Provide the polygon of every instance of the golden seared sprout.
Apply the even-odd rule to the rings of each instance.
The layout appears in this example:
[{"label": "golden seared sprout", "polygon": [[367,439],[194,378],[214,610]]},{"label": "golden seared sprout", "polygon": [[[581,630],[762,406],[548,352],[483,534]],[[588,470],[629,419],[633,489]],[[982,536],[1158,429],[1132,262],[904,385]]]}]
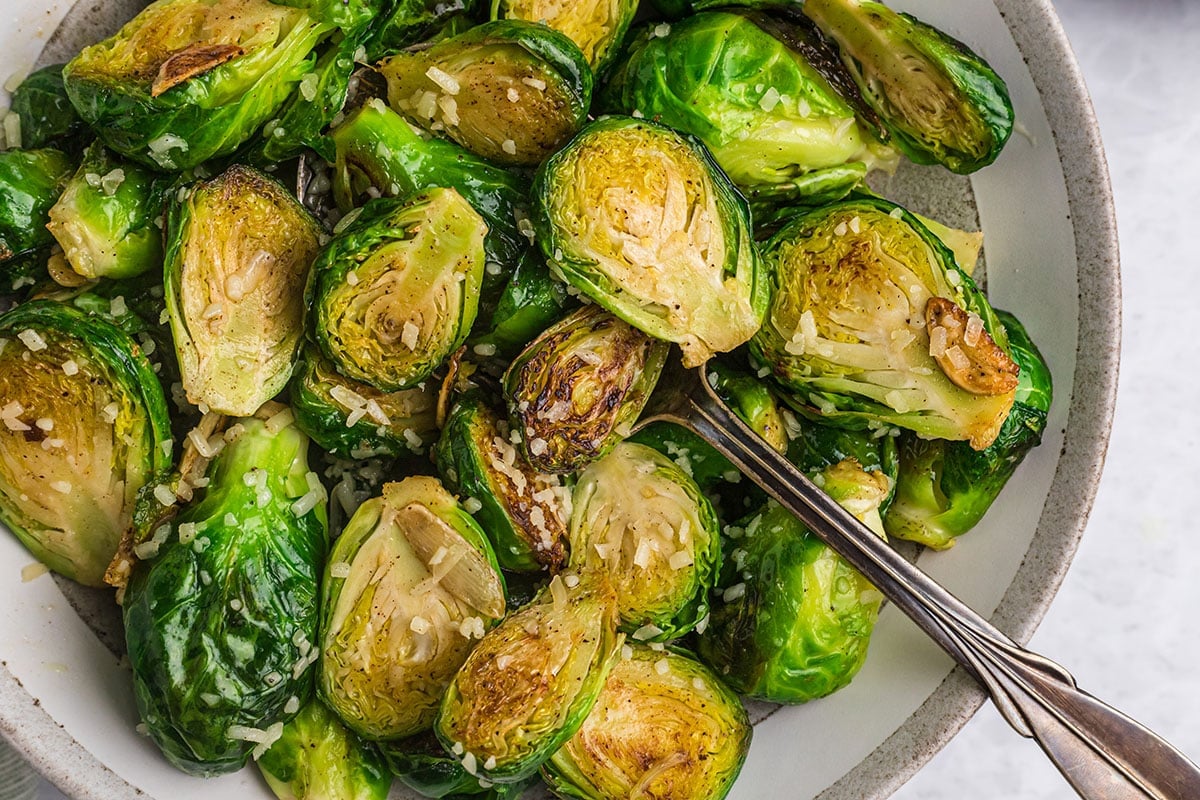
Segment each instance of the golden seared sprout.
[{"label": "golden seared sprout", "polygon": [[686,366],[696,366],[715,353],[730,351],[750,339],[759,328],[768,302],[767,276],[752,245],[749,212],[745,202],[701,143],[656,123],[625,117],[608,117],[588,125],[569,144],[544,163],[534,183],[535,223],[539,244],[552,267],[581,292],[645,333],[681,345]]},{"label": "golden seared sprout", "polygon": [[628,433],[654,388],[669,349],[665,343],[655,340],[597,306],[585,306],[546,330],[512,362],[503,380],[513,430],[527,460],[537,469],[552,473],[573,472],[605,454]]},{"label": "golden seared sprout", "polygon": [[382,61],[378,69],[387,78],[389,104],[418,125],[451,138],[473,152],[500,164],[536,166],[568,139],[585,123],[591,99],[592,73],[582,53],[568,37],[544,25],[518,20],[505,20],[486,23],[434,44],[402,51]]},{"label": "golden seared sprout", "polygon": [[337,541],[325,570],[320,645],[319,689],[323,698],[353,732],[372,740],[389,740],[418,733],[432,725],[442,693],[487,628],[505,614],[504,584],[489,543],[472,519],[434,477],[414,477],[384,486],[383,495],[360,506]]},{"label": "golden seared sprout", "polygon": [[518,19],[544,24],[563,33],[576,43],[597,76],[615,58],[638,8],[638,0],[573,0],[566,2],[559,0],[492,0],[492,19]]},{"label": "golden seared sprout", "polygon": [[739,700],[710,670],[682,651],[653,649],[643,644],[627,645],[609,675],[598,701],[579,731],[551,758],[542,771],[549,784],[560,796],[596,800],[623,800],[637,796],[659,800],[719,800],[727,795],[741,769],[751,741],[752,729],[746,711]]},{"label": "golden seared sprout", "polygon": [[410,388],[424,381],[465,339],[477,315],[485,262],[483,241],[488,228],[483,219],[455,189],[431,189],[406,199],[380,198],[368,203],[361,212],[322,252],[315,265],[315,322],[313,333],[324,354],[341,374],[386,392]]},{"label": "golden seared sprout", "polygon": [[201,182],[174,198],[169,208],[164,289],[183,385],[191,402],[228,415],[249,416],[286,386],[297,358],[304,329],[306,285],[321,233],[317,222],[282,185],[251,168],[236,165],[210,181]]}]

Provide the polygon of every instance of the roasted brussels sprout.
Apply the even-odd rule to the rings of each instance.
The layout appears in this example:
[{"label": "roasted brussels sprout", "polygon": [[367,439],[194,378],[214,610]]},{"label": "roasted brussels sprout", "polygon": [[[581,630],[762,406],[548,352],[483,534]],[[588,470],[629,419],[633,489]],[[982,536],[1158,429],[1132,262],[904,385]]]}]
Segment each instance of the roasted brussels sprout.
[{"label": "roasted brussels sprout", "polygon": [[574,493],[570,526],[571,568],[606,573],[616,591],[621,629],[640,641],[664,641],[677,638],[690,630],[709,613],[709,592],[715,584],[721,561],[720,526],[714,510],[698,486],[677,464],[647,446],[625,441],[582,473]]},{"label": "roasted brussels sprout", "polygon": [[501,566],[516,571],[558,570],[566,561],[567,519],[570,513],[570,492],[556,475],[545,474],[533,469],[517,451],[511,440],[509,425],[475,393],[460,399],[447,418],[437,448],[439,473],[465,497],[464,502],[478,507],[473,512],[490,538]]},{"label": "roasted brussels sprout", "polygon": [[368,62],[373,62],[384,56],[409,46],[428,41],[442,31],[460,24],[473,25],[471,18],[481,4],[478,0],[396,0],[388,12],[372,25],[372,32],[365,49]]},{"label": "roasted brussels sprout", "polygon": [[371,201],[323,250],[315,263],[315,323],[313,333],[324,354],[343,375],[388,393],[412,387],[426,380],[437,366],[463,343],[476,317],[485,264],[484,237],[488,229],[482,217],[454,189],[433,189],[405,199],[382,198]]},{"label": "roasted brussels sprout", "polygon": [[597,306],[584,306],[545,331],[513,361],[504,377],[504,387],[514,431],[518,435],[522,452],[534,468],[549,473],[570,473],[601,457],[627,435],[651,394],[670,348],[664,343],[654,340]]},{"label": "roasted brussels sprout", "polygon": [[740,771],[750,744],[752,728],[740,700],[706,667],[681,650],[656,650],[644,645],[625,646],[622,658],[615,663],[596,704],[581,728],[547,763],[542,772],[558,796],[588,800],[623,800],[637,796],[668,800],[719,800],[725,797]]},{"label": "roasted brussels sprout", "polygon": [[890,536],[914,541],[939,550],[951,547],[957,538],[978,523],[1027,453],[1041,441],[1052,397],[1052,381],[1047,365],[1022,325],[1012,315],[997,310],[996,314],[1006,330],[1013,358],[1021,369],[1014,404],[995,441],[984,450],[977,451],[960,442],[926,441],[904,436],[900,447],[900,472],[895,502],[884,517],[885,527]]},{"label": "roasted brussels sprout", "polygon": [[804,3],[803,11],[838,46],[843,62],[868,102],[883,120],[901,151],[917,164],[939,163],[957,173],[970,173],[993,162],[1013,132],[1014,114],[1005,83],[988,64],[962,43],[907,14],[902,14],[872,0],[814,0]]},{"label": "roasted brussels sprout", "polygon": [[544,24],[568,36],[579,47],[595,74],[601,74],[620,50],[625,35],[637,11],[638,0],[574,0],[568,3],[557,0],[492,0],[491,9],[492,19],[517,19]]},{"label": "roasted brussels sprout", "polygon": [[[882,597],[861,575],[773,500],[739,528],[729,530],[734,548],[727,558],[709,622],[697,640],[699,654],[736,692],[776,703],[799,703],[830,694],[848,683],[862,666]],[[882,536],[879,508],[890,490],[890,480],[881,473],[867,473],[852,459],[823,470],[816,479],[824,490],[850,512]]]},{"label": "roasted brussels sprout", "polygon": [[459,758],[467,772],[494,783],[516,783],[528,777],[579,729],[601,691],[623,640],[617,633],[616,596],[603,577],[563,573],[554,577],[534,601],[509,615],[474,648],[444,694],[434,730],[445,748]]},{"label": "roasted brussels sprout", "polygon": [[360,506],[337,541],[326,568],[321,626],[319,688],[322,697],[350,729],[369,740],[386,740],[409,736],[431,727],[444,689],[488,627],[505,614],[504,584],[490,546],[481,529],[434,477],[412,477],[384,486],[383,495]]},{"label": "roasted brussels sprout", "polygon": [[328,545],[324,487],[307,465],[308,438],[293,425],[284,407],[271,404],[260,412],[264,418],[243,418],[227,429],[207,472],[208,485],[169,522],[156,529],[151,538],[136,545],[133,552],[141,561],[134,568],[124,595],[124,623],[138,709],[150,735],[171,762],[190,774],[211,775],[236,770],[252,753],[258,757],[281,735],[285,720],[310,698],[312,680],[307,668],[315,662],[319,573]]},{"label": "roasted brussels sprout", "polygon": [[0,519],[40,561],[54,571],[84,584],[99,586],[130,520],[137,491],[171,463],[171,435],[165,397],[150,364],[134,341],[113,324],[68,305],[47,301],[34,301],[19,306],[0,317],[0,481]]},{"label": "roasted brussels sprout", "polygon": [[793,392],[796,405],[834,422],[900,425],[924,436],[967,441],[978,450],[994,441],[1013,401],[1018,369],[1007,353],[1007,339],[987,301],[968,276],[955,265],[951,253],[915,217],[894,204],[878,198],[859,198],[820,208],[790,221],[763,249],[775,286],[768,319],[750,345],[755,359]]},{"label": "roasted brussels sprout", "polygon": [[751,241],[747,205],[701,144],[656,123],[624,117],[607,117],[587,126],[565,147],[545,162],[535,178],[535,226],[539,243],[551,266],[588,297],[651,336],[681,344],[686,366],[696,366],[716,352],[728,351],[747,341],[760,326],[768,301],[767,278]]},{"label": "roasted brussels sprout", "polygon": [[231,153],[274,116],[312,66],[310,56],[319,43],[333,32],[335,24],[320,21],[307,11],[263,0],[156,0],[110,38],[82,50],[64,69],[63,76],[69,97],[82,118],[112,150],[151,167],[169,171],[190,169],[213,157]]},{"label": "roasted brussels sprout", "polygon": [[[604,107],[623,113],[637,113],[701,138],[730,178],[753,199],[769,199],[776,194],[790,199],[808,195],[818,199],[829,192],[832,177],[841,195],[860,182],[869,168],[894,169],[899,159],[895,151],[875,139],[871,127],[856,118],[856,109],[838,90],[857,95],[852,82],[837,65],[837,57],[808,25],[788,19],[724,12],[704,12],[670,24],[651,24],[631,46],[630,58],[618,69],[606,90]],[[862,164],[848,172],[844,166]]]},{"label": "roasted brussels sprout", "polygon": [[88,134],[86,126],[79,117],[67,96],[62,77],[63,64],[42,67],[29,74],[13,92],[11,99],[11,111],[20,117],[21,147],[27,151],[50,146],[73,152]]},{"label": "roasted brussels sprout", "polygon": [[286,386],[297,358],[304,328],[306,286],[321,234],[320,226],[284,187],[254,169],[236,165],[214,179],[197,184],[173,198],[169,205],[164,288],[184,388],[191,402],[228,415],[250,415]]},{"label": "roasted brussels sprout", "polygon": [[379,743],[377,747],[386,764],[399,781],[423,797],[451,800],[517,800],[537,776],[515,783],[492,785],[467,772],[459,757],[444,750],[433,731],[396,741]]},{"label": "roasted brussels sprout", "polygon": [[429,46],[404,50],[384,60],[378,67],[387,80],[389,104],[419,126],[443,134],[473,152],[498,164],[537,166],[583,126],[591,103],[592,73],[578,47],[564,35],[543,25],[515,20],[490,22]]},{"label": "roasted brussels sprout", "polygon": [[34,277],[43,266],[54,240],[46,227],[49,210],[55,203],[70,177],[74,166],[70,157],[56,149],[14,150],[0,151],[0,291],[15,291],[23,285],[35,283]]},{"label": "roasted brussels sprout", "polygon": [[85,151],[82,162],[53,207],[49,210],[47,227],[63,250],[67,261],[75,272],[85,278],[128,278],[161,268],[163,262],[162,231],[166,181],[138,165],[116,159],[100,143],[94,143]]},{"label": "roasted brussels sprout", "polygon": [[493,308],[482,309],[469,343],[476,354],[511,358],[542,332],[563,316],[570,301],[564,283],[553,278],[539,251],[529,250],[522,255]]},{"label": "roasted brussels sprout", "polygon": [[339,374],[315,346],[306,346],[291,385],[291,403],[298,425],[319,445],[331,454],[358,459],[381,455],[398,456],[423,453],[438,436],[436,412],[438,396],[434,386],[419,387],[395,392],[380,392],[370,385],[351,380]]}]

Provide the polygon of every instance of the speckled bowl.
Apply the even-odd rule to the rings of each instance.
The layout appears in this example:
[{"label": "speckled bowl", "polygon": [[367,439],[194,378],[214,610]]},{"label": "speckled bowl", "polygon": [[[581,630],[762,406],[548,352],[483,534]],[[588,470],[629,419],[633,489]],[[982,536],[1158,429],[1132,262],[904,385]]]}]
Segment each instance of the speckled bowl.
[{"label": "speckled bowl", "polygon": [[[1020,642],[1028,639],[1048,606],[1077,547],[1097,486],[1109,434],[1118,362],[1120,300],[1117,244],[1105,159],[1089,99],[1066,39],[1048,0],[897,0],[893,4],[946,28],[985,56],[1010,85],[1020,127],[998,162],[967,180],[933,168],[905,168],[882,189],[904,204],[958,226],[982,225],[986,238],[988,292],[996,305],[1017,312],[1045,353],[1056,378],[1056,398],[1044,444],[1031,454],[982,525],[949,553],[921,555],[920,565]],[[109,593],[86,591],[46,576],[23,583],[20,569],[32,560],[11,535],[0,539],[0,730],[50,779],[69,795],[86,800],[271,798],[253,770],[206,781],[177,774],[134,729],[137,722],[127,671],[122,665],[119,623]],[[865,668],[849,688],[829,698],[796,708],[753,707],[757,727],[749,759],[731,798],[879,800],[891,794],[955,734],[983,701],[979,689],[891,606],[882,614]],[[64,60],[80,46],[111,31],[140,4],[134,0],[25,0],[1,36],[0,78],[35,62]]]}]

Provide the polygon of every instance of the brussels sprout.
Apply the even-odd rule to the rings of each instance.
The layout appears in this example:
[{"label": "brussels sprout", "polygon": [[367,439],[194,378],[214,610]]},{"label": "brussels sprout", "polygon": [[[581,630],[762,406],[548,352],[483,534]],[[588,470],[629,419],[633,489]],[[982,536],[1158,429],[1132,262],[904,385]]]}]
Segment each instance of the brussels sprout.
[{"label": "brussels sprout", "polygon": [[655,386],[669,349],[665,343],[650,338],[597,306],[584,306],[545,331],[513,361],[504,377],[504,390],[513,426],[519,437],[522,452],[533,468],[550,473],[572,472],[604,455],[629,433]]},{"label": "brussels sprout", "polygon": [[789,442],[786,453],[788,459],[810,477],[849,459],[868,472],[879,473],[888,478],[890,489],[887,497],[880,505],[881,513],[887,510],[894,495],[900,469],[900,461],[897,442],[898,429],[881,426],[875,429],[853,430],[830,426],[807,418],[798,420],[793,417],[789,426]]},{"label": "brussels sprout", "polygon": [[521,782],[492,786],[467,772],[458,757],[447,752],[430,731],[398,741],[381,743],[377,747],[386,764],[399,781],[424,797],[457,800],[468,797],[478,800],[516,800],[530,784],[536,780],[536,776]]},{"label": "brussels sprout", "polygon": [[492,549],[473,519],[433,477],[412,477],[384,486],[383,495],[360,506],[337,541],[325,571],[321,630],[319,688],[322,697],[351,730],[370,740],[396,739],[430,728],[443,691],[487,627],[505,614],[504,585]]},{"label": "brussels sprout", "polygon": [[[834,175],[841,196],[859,182],[869,168],[894,169],[899,159],[895,151],[875,140],[870,125],[856,120],[856,107],[842,97],[846,89],[857,96],[853,84],[837,64],[837,56],[806,23],[783,19],[723,12],[704,12],[670,24],[652,24],[631,46],[631,54],[606,89],[604,107],[624,113],[636,112],[702,139],[729,177],[755,200],[781,194],[791,199],[811,193],[816,200],[830,192],[829,178]],[[862,165],[846,172],[842,165]]]},{"label": "brussels sprout", "polygon": [[637,796],[665,800],[719,800],[727,795],[741,768],[750,744],[752,728],[742,703],[711,671],[681,650],[657,651],[641,644],[626,648],[622,658],[614,665],[596,704],[579,731],[542,768],[548,783],[559,796],[587,800],[623,800]]},{"label": "brussels sprout", "polygon": [[557,476],[537,472],[519,455],[510,439],[509,426],[478,395],[469,395],[459,401],[448,416],[436,449],[439,471],[456,490],[479,508],[474,513],[492,542],[501,567],[517,571],[558,570],[566,561],[567,518],[570,512],[570,495]]},{"label": "brussels sprout", "polygon": [[[416,192],[439,187],[453,188],[468,201],[487,223],[488,230],[485,247],[489,264],[499,265],[498,274],[507,274],[530,243],[518,226],[519,209],[527,203],[525,189],[520,178],[474,155],[452,142],[422,139],[409,124],[379,101],[375,99],[357,110],[332,132],[336,153],[334,193],[340,208],[347,212],[370,194],[406,197]],[[532,236],[531,223],[522,215],[523,224]]]},{"label": "brussels sprout", "polygon": [[384,393],[369,385],[350,380],[339,374],[314,346],[306,346],[291,385],[291,401],[297,424],[321,447],[332,454],[359,459],[381,455],[398,456],[425,452],[426,446],[438,436],[436,417],[437,393],[432,386]]},{"label": "brussels sprout", "polygon": [[321,234],[320,226],[283,186],[253,169],[236,165],[221,175],[182,191],[169,203],[164,289],[184,387],[191,402],[231,416],[251,414],[285,387],[296,361],[303,332],[306,284]]},{"label": "brussels sprout", "polygon": [[491,11],[492,19],[517,19],[544,24],[568,36],[580,49],[595,74],[600,75],[620,51],[624,37],[637,11],[638,0],[574,0],[568,3],[557,0],[492,0]]},{"label": "brussels sprout", "polygon": [[167,182],[140,166],[116,159],[100,143],[94,143],[84,153],[83,160],[55,204],[48,212],[49,221],[46,226],[62,248],[73,271],[86,278],[127,278],[161,268],[163,257],[162,237],[163,205]]},{"label": "brussels sprout", "polygon": [[72,159],[62,152],[54,149],[0,151],[0,291],[15,291],[22,286],[36,282],[33,277],[45,263],[45,257],[55,241],[45,226],[48,220],[48,212],[58,198],[71,175],[73,168]]},{"label": "brussels sprout", "polygon": [[709,611],[708,594],[716,580],[721,561],[720,526],[712,506],[694,481],[676,464],[650,447],[625,441],[582,473],[575,489],[570,524],[571,568],[606,572],[616,591],[621,629],[640,641],[664,641],[676,638],[691,630]]},{"label": "brussels sprout", "polygon": [[[849,683],[863,663],[882,597],[861,575],[773,500],[733,534],[735,547],[726,562],[708,626],[697,639],[699,654],[736,692],[776,703],[800,703],[829,694]],[[880,473],[868,473],[850,459],[822,471],[818,481],[829,495],[875,531],[883,535],[878,509],[890,490],[890,480]]]},{"label": "brussels sprout", "polygon": [[997,316],[1006,329],[1013,358],[1021,369],[1014,404],[995,441],[983,451],[977,451],[959,442],[925,441],[907,436],[900,441],[900,473],[895,502],[883,519],[889,535],[914,541],[939,550],[951,547],[957,537],[974,527],[989,508],[1027,453],[1041,441],[1052,397],[1051,377],[1045,361],[1023,327],[1012,315],[997,310]]},{"label": "brussels sprout", "polygon": [[39,560],[58,573],[87,585],[102,586],[104,573],[130,520],[137,491],[170,463],[171,435],[165,398],[150,364],[133,340],[114,325],[72,307],[50,301],[34,301],[19,306],[0,317],[0,485],[0,519]]},{"label": "brussels sprout", "polygon": [[539,334],[563,316],[569,302],[565,286],[561,281],[554,279],[538,251],[528,250],[519,259],[494,308],[482,309],[469,342],[475,353],[482,355],[496,355],[507,359],[514,356]]},{"label": "brussels sprout", "polygon": [[396,0],[391,9],[372,26],[373,31],[366,45],[367,60],[373,62],[384,56],[414,44],[428,41],[440,31],[453,26],[465,20],[467,25],[473,24],[469,17],[476,12],[480,4],[479,0]]},{"label": "brussels sprout", "polygon": [[768,302],[767,278],[750,239],[750,222],[746,204],[701,144],[655,122],[611,116],[588,125],[565,147],[544,163],[535,178],[534,195],[537,200],[535,227],[540,245],[552,267],[587,296],[651,336],[681,344],[686,366],[695,366],[716,352],[728,351],[747,341],[759,327]]},{"label": "brussels sprout", "polygon": [[134,567],[124,597],[124,623],[138,709],[150,735],[171,762],[188,773],[207,776],[236,770],[252,752],[258,757],[281,735],[285,719],[309,699],[312,681],[307,668],[315,662],[319,571],[327,550],[325,492],[317,475],[307,470],[308,439],[274,406],[265,406],[259,418],[243,418],[225,432],[225,443],[207,470],[208,483],[195,500],[133,549],[141,562]]},{"label": "brussels sprout", "polygon": [[459,758],[467,772],[495,783],[516,783],[528,777],[579,729],[592,707],[618,654],[622,639],[617,632],[616,596],[602,576],[563,574],[555,576],[534,601],[509,615],[474,648],[444,694],[434,730],[444,747]]},{"label": "brussels sprout", "polygon": [[284,724],[281,737],[259,758],[257,764],[264,778],[279,800],[386,800],[393,778],[377,754],[346,729],[332,712],[319,700],[313,699],[301,709],[296,716]]},{"label": "brussels sprout", "polygon": [[771,269],[775,290],[766,323],[750,344],[755,360],[795,393],[792,401],[830,421],[898,425],[923,436],[970,441],[972,448],[983,449],[994,440],[1012,404],[1018,369],[1006,352],[1007,342],[990,306],[970,278],[954,264],[952,255],[915,217],[893,204],[878,198],[859,198],[814,210],[789,222],[764,247],[764,257]]},{"label": "brussels sprout", "polygon": [[432,45],[404,50],[385,60],[378,67],[387,80],[389,104],[417,125],[445,135],[477,154],[499,164],[537,166],[584,125],[592,97],[592,73],[578,47],[564,35],[543,25],[514,20],[490,22]]},{"label": "brussels sprout", "polygon": [[970,173],[993,162],[1012,133],[1015,116],[1005,84],[990,66],[962,43],[907,14],[902,14],[872,0],[814,0],[804,3],[803,11],[827,36],[837,43],[843,62],[872,108],[882,117],[897,146],[914,162],[924,164],[940,163],[956,173]]},{"label": "brussels sprout", "polygon": [[66,93],[62,76],[63,64],[45,66],[29,74],[17,89],[13,91],[11,99],[11,111],[20,117],[21,147],[29,151],[53,145],[68,151],[75,151],[83,138],[89,135],[86,126],[77,114]]},{"label": "brussels sprout", "polygon": [[151,167],[171,171],[187,170],[215,156],[231,154],[261,125],[273,117],[311,67],[310,54],[336,28],[304,11],[264,0],[156,0],[110,38],[82,50],[64,69],[63,76],[69,97],[82,118],[112,150]]},{"label": "brussels sprout", "polygon": [[454,189],[434,189],[405,199],[383,198],[374,200],[324,248],[315,265],[315,337],[323,353],[343,375],[386,392],[410,388],[426,380],[437,366],[462,344],[475,320],[485,261],[483,240],[487,230],[485,220]]}]

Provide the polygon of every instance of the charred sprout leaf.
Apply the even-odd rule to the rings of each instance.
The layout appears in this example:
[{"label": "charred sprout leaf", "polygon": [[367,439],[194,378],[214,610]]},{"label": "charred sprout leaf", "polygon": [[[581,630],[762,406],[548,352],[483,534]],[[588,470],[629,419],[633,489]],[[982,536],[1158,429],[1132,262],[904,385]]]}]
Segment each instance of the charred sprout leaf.
[{"label": "charred sprout leaf", "polygon": [[958,173],[970,173],[993,162],[1013,131],[1014,113],[1005,84],[986,62],[959,41],[909,15],[897,12],[872,0],[816,0],[804,3],[803,10],[838,46],[843,61],[868,102],[889,128],[898,147],[917,164],[939,163]]},{"label": "charred sprout leaf", "polygon": [[665,641],[685,634],[709,613],[709,593],[716,581],[721,561],[720,525],[713,508],[695,482],[675,463],[647,446],[625,441],[582,473],[574,493],[570,528],[571,568],[606,573],[616,592],[621,629],[640,641]]},{"label": "charred sprout leaf", "polygon": [[478,800],[517,800],[531,783],[536,782],[536,775],[522,782],[491,786],[466,771],[458,757],[446,751],[431,731],[397,741],[377,744],[378,749],[385,762],[399,781],[424,797],[457,800],[468,797]]},{"label": "charred sprout leaf", "polygon": [[475,647],[443,696],[434,731],[445,748],[459,758],[467,772],[495,783],[516,783],[528,777],[577,731],[591,709],[618,654],[622,639],[617,632],[616,599],[612,589],[602,577],[561,573],[531,603],[510,614]]},{"label": "charred sprout leaf", "polygon": [[79,117],[67,96],[62,76],[63,64],[58,64],[41,68],[28,75],[18,88],[13,91],[11,99],[11,111],[20,117],[21,148],[30,150],[53,146],[72,152],[76,151],[88,135],[87,127]]},{"label": "charred sprout leaf", "polygon": [[505,614],[504,585],[491,548],[479,527],[434,477],[412,477],[384,486],[383,495],[360,506],[337,541],[326,569],[323,591],[319,685],[321,696],[352,731],[371,740],[397,739],[426,730],[433,722],[443,692],[484,631]]},{"label": "charred sprout leaf", "polygon": [[309,441],[289,420],[270,407],[270,419],[242,418],[225,435],[227,441],[213,459],[207,472],[208,484],[178,515],[133,549],[142,562],[134,568],[124,598],[124,620],[138,708],[151,736],[171,762],[190,774],[211,775],[236,770],[251,754],[260,755],[281,735],[290,702],[306,703],[313,683],[307,669],[315,660],[319,573],[327,548],[325,492],[316,474],[309,471],[306,458]]},{"label": "charred sprout leaf", "polygon": [[951,547],[957,538],[978,523],[1027,453],[1041,441],[1052,397],[1051,377],[1045,361],[1023,327],[1012,315],[997,310],[997,316],[1006,329],[1013,358],[1021,369],[1013,407],[994,442],[980,452],[961,442],[925,441],[907,436],[900,441],[900,471],[895,502],[885,517],[885,527],[891,536],[914,541],[939,550]]},{"label": "charred sprout leaf", "polygon": [[[604,105],[615,112],[640,114],[702,139],[726,173],[754,201],[802,198],[809,194],[814,202],[833,193],[828,178],[843,195],[871,168],[894,169],[899,159],[894,150],[876,141],[869,126],[857,120],[855,108],[829,79],[830,66],[837,66],[836,56],[812,29],[798,22],[760,17],[760,23],[740,13],[704,12],[670,24],[652,24],[632,43],[629,59],[621,66],[606,89]],[[851,165],[857,169],[836,172],[810,184],[822,171]]]},{"label": "charred sprout leaf", "polygon": [[476,154],[499,164],[537,166],[576,132],[586,120],[592,92],[592,73],[578,47],[566,36],[544,25],[516,20],[504,20],[487,23],[431,45],[404,50],[384,60],[378,67],[387,80],[389,104],[417,125],[445,135]]},{"label": "charred sprout leaf", "polygon": [[341,374],[389,393],[421,384],[464,341],[476,317],[485,263],[484,238],[488,228],[483,218],[454,189],[433,189],[402,200],[388,197],[374,200],[324,248],[315,265],[315,322],[313,332],[324,354]]},{"label": "charred sprout leaf", "polygon": [[552,267],[585,295],[651,336],[681,344],[686,366],[696,366],[716,352],[727,352],[748,340],[760,326],[768,301],[767,278],[751,242],[749,213],[746,204],[700,143],[655,123],[624,117],[607,117],[589,125],[566,146],[543,164],[535,181],[537,239]]},{"label": "charred sprout leaf", "polygon": [[157,0],[110,38],[83,50],[63,69],[68,95],[81,116],[111,149],[151,167],[169,171],[187,170],[216,156],[232,153],[277,112],[310,68],[313,49],[336,28],[303,10],[260,0]]},{"label": "charred sprout leaf", "polygon": [[315,346],[306,346],[291,385],[291,401],[298,425],[320,446],[332,454],[357,459],[381,455],[398,456],[423,453],[438,436],[436,417],[437,392],[430,386],[383,393],[370,386],[341,376]]},{"label": "charred sprout leaf", "polygon": [[[737,530],[713,604],[711,619],[698,640],[699,654],[736,692],[772,702],[799,703],[830,694],[848,683],[862,666],[882,597],[864,578],[773,500]],[[890,490],[890,480],[879,473],[868,473],[851,459],[823,470],[818,481],[827,494],[882,536],[879,508]]]},{"label": "charred sprout leaf", "polygon": [[443,30],[465,22],[465,28],[473,24],[471,18],[482,4],[477,0],[396,0],[391,9],[372,26],[372,33],[366,45],[367,60],[371,62],[409,46],[428,41]]},{"label": "charred sprout leaf", "polygon": [[511,440],[509,424],[476,394],[463,397],[449,414],[436,449],[439,471],[464,499],[464,504],[477,507],[473,512],[492,542],[501,567],[516,571],[560,570],[566,559],[567,519],[570,512],[570,490],[563,486],[558,476],[538,472],[519,454]]},{"label": "charred sprout leaf", "polygon": [[[983,449],[995,439],[1013,401],[1013,390],[989,380],[997,373],[1011,374],[1004,333],[987,301],[968,276],[955,265],[952,254],[913,215],[882,199],[861,198],[823,207],[792,220],[765,245],[764,252],[775,286],[767,321],[750,345],[755,359],[793,392],[792,400],[804,410],[841,424],[887,424],[908,428],[923,437],[968,440],[975,449]],[[926,312],[944,305],[957,310],[951,317],[937,316],[930,325]],[[961,388],[978,370],[988,377],[983,387]]]},{"label": "charred sprout leaf", "polygon": [[320,226],[286,189],[260,172],[236,165],[217,177],[179,192],[169,206],[164,289],[184,387],[191,402],[228,415],[250,415],[285,387],[296,362],[304,328],[306,286],[321,234]]},{"label": "charred sprout leaf", "polygon": [[551,473],[570,473],[601,457],[627,435],[650,396],[666,358],[669,346],[645,335],[597,306],[584,306],[545,331],[513,361],[504,377],[504,389],[510,417],[523,454],[534,468]]},{"label": "charred sprout leaf", "polygon": [[740,700],[706,667],[681,650],[656,650],[644,645],[632,645],[614,665],[597,702],[581,729],[542,768],[548,783],[559,796],[587,800],[622,800],[637,796],[668,800],[719,800],[727,795],[740,770],[751,742],[752,728]]},{"label": "charred sprout leaf", "polygon": [[43,266],[54,239],[46,228],[49,210],[55,203],[75,168],[70,157],[56,149],[24,150],[0,150],[0,291],[8,292],[36,282],[34,276],[44,272]]},{"label": "charred sprout leaf", "polygon": [[102,586],[104,573],[130,520],[137,491],[171,462],[171,434],[165,398],[150,364],[134,341],[114,325],[65,304],[34,300],[0,316],[0,467],[0,519],[42,563],[58,573],[87,585]]},{"label": "charred sprout leaf", "polygon": [[82,162],[53,207],[49,210],[47,227],[63,250],[67,261],[75,272],[86,278],[126,278],[161,269],[163,261],[162,230],[167,181],[139,165],[117,159],[98,142],[92,144],[84,153]]},{"label": "charred sprout leaf", "polygon": [[386,800],[393,779],[379,756],[343,726],[334,714],[315,697],[303,707],[296,716],[284,724],[281,737],[258,759],[258,766],[269,786],[279,800]]},{"label": "charred sprout leaf", "polygon": [[492,19],[515,19],[544,24],[566,35],[577,45],[595,74],[600,75],[618,54],[625,35],[637,11],[638,0],[574,0],[568,3],[557,0],[492,0],[491,9]]},{"label": "charred sprout leaf", "polygon": [[[564,282],[554,279],[539,251],[527,250],[519,260],[494,307],[482,311],[469,343],[477,355],[497,355],[503,358],[511,358],[562,316],[569,305],[569,299]],[[489,265],[489,269],[498,269],[498,265]]]}]

